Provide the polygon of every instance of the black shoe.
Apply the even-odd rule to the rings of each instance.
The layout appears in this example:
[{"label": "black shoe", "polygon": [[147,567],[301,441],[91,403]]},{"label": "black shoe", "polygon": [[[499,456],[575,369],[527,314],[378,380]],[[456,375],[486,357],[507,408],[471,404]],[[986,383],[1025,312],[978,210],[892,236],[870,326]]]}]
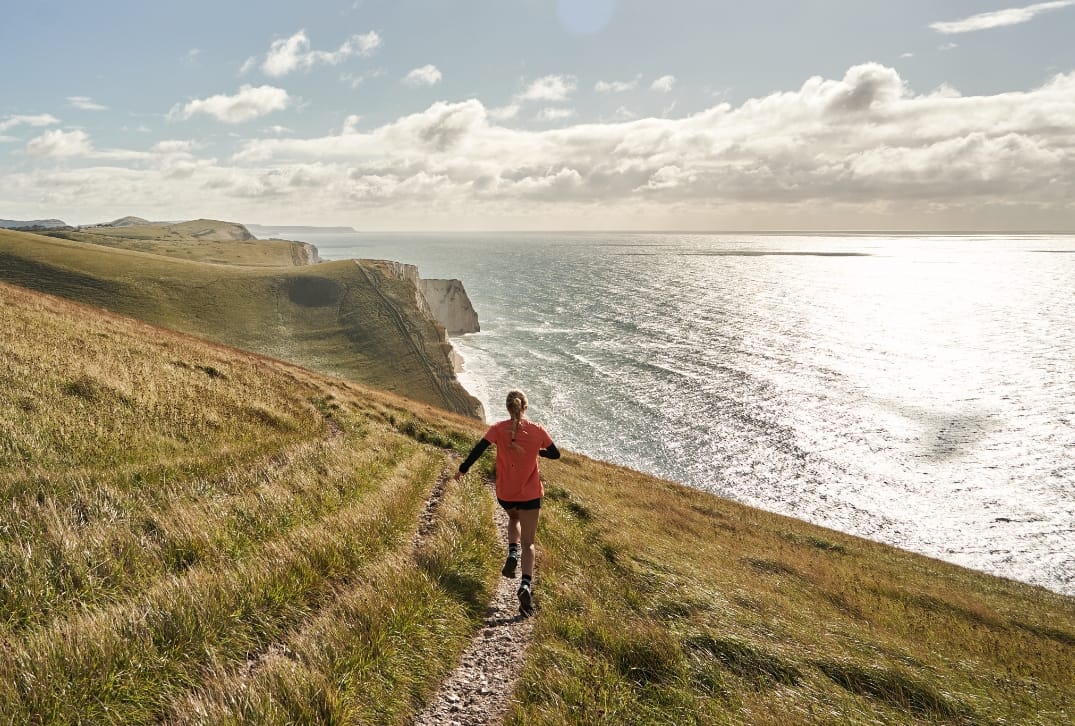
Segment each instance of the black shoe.
[{"label": "black shoe", "polygon": [[534,611],[532,599],[532,590],[531,583],[527,581],[522,584],[517,590],[517,594],[519,602],[519,610],[521,615],[526,616],[532,615]]},{"label": "black shoe", "polygon": [[518,559],[516,556],[509,554],[502,569],[502,575],[507,578],[515,578]]}]

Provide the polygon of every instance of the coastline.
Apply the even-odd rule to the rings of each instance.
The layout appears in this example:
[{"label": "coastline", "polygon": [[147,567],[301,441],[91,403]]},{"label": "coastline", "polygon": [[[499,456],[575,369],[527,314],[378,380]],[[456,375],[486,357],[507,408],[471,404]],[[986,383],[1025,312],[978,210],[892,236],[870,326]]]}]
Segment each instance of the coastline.
[{"label": "coastline", "polygon": [[481,333],[472,333],[458,336],[449,336],[454,353],[458,360],[456,371],[456,378],[465,391],[478,400],[483,408],[483,423],[491,423],[490,413],[493,409],[491,405],[489,382],[477,372],[475,363],[476,357],[474,348],[466,349],[470,346],[461,345],[462,341]]}]

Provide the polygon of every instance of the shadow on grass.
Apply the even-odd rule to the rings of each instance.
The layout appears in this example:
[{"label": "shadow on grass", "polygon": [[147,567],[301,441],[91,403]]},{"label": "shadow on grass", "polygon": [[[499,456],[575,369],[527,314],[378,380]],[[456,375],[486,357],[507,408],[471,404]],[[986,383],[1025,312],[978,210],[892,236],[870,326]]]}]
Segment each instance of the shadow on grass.
[{"label": "shadow on grass", "polygon": [[484,588],[484,583],[479,579],[469,574],[456,571],[439,572],[439,584],[456,599],[463,603],[472,614],[484,613],[487,608],[487,594]]},{"label": "shadow on grass", "polygon": [[561,487],[553,485],[548,485],[545,491],[545,498],[551,501],[556,502],[562,505],[566,511],[583,523],[589,523],[593,521],[594,516],[590,508],[574,499],[572,493]]},{"label": "shadow on grass", "polygon": [[1067,646],[1075,646],[1075,635],[1062,630],[1035,625],[1015,620],[1010,621],[1013,626],[1039,637],[1046,638]]},{"label": "shadow on grass", "polygon": [[745,642],[703,635],[690,638],[685,642],[688,648],[705,659],[714,660],[737,676],[758,685],[798,685],[802,679],[802,673],[798,668]]},{"label": "shadow on grass", "polygon": [[742,561],[757,572],[763,574],[770,574],[794,577],[801,580],[808,580],[804,575],[792,567],[784,563],[773,560],[768,560],[757,558],[744,558]]},{"label": "shadow on grass", "polygon": [[952,603],[932,595],[898,590],[882,590],[879,593],[902,602],[913,607],[933,613],[955,617],[975,626],[979,626],[999,630],[1007,630],[1008,626],[997,616],[984,611],[975,610],[964,606]]},{"label": "shadow on grass", "polygon": [[845,546],[817,536],[809,535],[804,535],[789,532],[779,534],[783,539],[796,544],[812,547],[827,552],[831,552],[841,554],[847,554],[848,550]]},{"label": "shadow on grass", "polygon": [[904,673],[890,669],[870,668],[851,664],[823,661],[815,664],[834,683],[853,693],[878,700],[902,710],[908,710],[919,716],[929,718],[940,718],[958,723],[975,723],[977,719],[969,708],[942,695],[929,685],[916,681]]}]

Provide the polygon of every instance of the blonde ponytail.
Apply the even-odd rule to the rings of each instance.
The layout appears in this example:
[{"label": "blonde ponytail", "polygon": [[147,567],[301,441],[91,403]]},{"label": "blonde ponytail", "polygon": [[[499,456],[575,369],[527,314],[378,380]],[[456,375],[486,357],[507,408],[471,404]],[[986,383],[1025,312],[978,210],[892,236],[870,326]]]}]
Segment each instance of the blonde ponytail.
[{"label": "blonde ponytail", "polygon": [[513,447],[515,446],[516,435],[521,422],[522,415],[528,404],[527,397],[522,391],[516,390],[511,390],[507,395],[506,403],[507,409],[513,421],[511,442]]}]

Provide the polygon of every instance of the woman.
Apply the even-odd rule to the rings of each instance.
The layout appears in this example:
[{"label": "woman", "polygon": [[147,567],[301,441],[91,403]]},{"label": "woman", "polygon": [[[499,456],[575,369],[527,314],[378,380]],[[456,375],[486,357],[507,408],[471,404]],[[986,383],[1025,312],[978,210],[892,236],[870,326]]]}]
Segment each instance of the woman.
[{"label": "woman", "polygon": [[528,403],[525,393],[513,389],[507,396],[506,405],[510,418],[492,425],[460,466],[454,479],[459,480],[492,443],[496,448],[496,494],[499,505],[507,512],[509,519],[507,527],[508,553],[502,572],[503,576],[513,579],[520,560],[520,541],[522,578],[517,592],[521,615],[532,614],[533,590],[532,579],[535,554],[534,545],[543,490],[536,459],[540,456],[551,459],[560,459],[560,453],[543,427],[524,418]]}]

